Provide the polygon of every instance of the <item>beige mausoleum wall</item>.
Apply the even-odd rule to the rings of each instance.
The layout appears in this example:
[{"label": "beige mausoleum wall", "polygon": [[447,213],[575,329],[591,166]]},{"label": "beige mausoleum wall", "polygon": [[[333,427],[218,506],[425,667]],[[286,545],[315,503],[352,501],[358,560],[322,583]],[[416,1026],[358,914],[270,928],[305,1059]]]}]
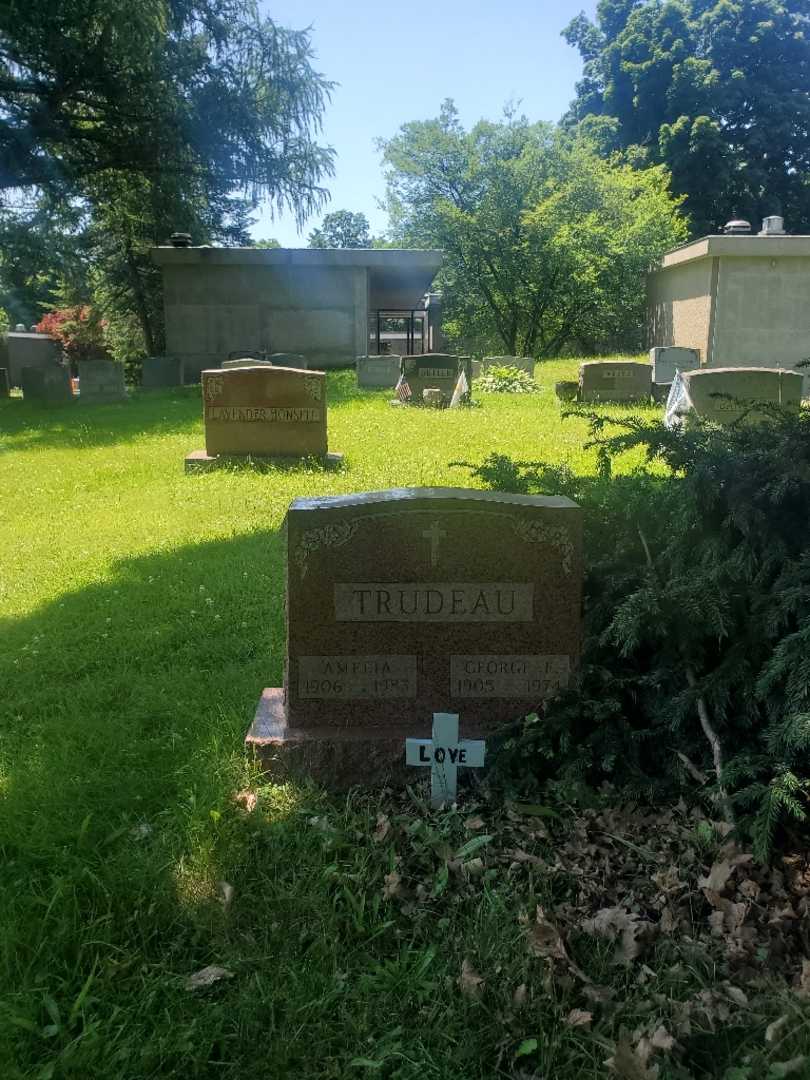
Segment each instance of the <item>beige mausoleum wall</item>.
[{"label": "beige mausoleum wall", "polygon": [[810,256],[760,256],[719,257],[712,366],[757,366],[794,368],[798,362],[810,356]]},{"label": "beige mausoleum wall", "polygon": [[647,279],[647,334],[649,347],[680,346],[698,350],[701,364],[707,363],[711,319],[712,269],[717,259],[703,258],[650,272]]},{"label": "beige mausoleum wall", "polygon": [[293,352],[305,354],[310,368],[329,368],[353,363],[355,356],[366,351],[368,288],[368,270],[364,267],[304,267],[183,262],[163,265],[167,354],[183,358],[187,381],[192,381],[201,369],[218,366],[233,351]]}]

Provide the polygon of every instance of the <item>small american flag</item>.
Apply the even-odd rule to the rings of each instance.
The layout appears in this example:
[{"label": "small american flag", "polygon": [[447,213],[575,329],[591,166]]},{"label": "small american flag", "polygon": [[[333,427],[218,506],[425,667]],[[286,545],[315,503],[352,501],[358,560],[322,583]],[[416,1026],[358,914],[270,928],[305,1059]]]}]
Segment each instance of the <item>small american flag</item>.
[{"label": "small american flag", "polygon": [[404,374],[401,374],[395,389],[395,393],[398,399],[404,403],[410,401],[412,394],[409,384],[405,378]]}]

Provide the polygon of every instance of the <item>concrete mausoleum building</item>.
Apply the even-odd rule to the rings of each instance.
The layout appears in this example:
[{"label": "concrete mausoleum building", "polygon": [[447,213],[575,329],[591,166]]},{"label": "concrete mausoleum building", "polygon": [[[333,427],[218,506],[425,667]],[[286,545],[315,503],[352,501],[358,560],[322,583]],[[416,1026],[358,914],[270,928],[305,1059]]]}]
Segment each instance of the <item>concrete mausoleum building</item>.
[{"label": "concrete mausoleum building", "polygon": [[163,274],[167,354],[182,360],[185,382],[197,382],[202,369],[216,367],[233,354],[303,353],[308,367],[321,369],[353,365],[357,356],[388,351],[407,354],[441,350],[441,300],[428,290],[442,262],[442,252],[419,250],[336,249],[275,249],[169,246],[152,249],[152,258]]},{"label": "concrete mausoleum building", "polygon": [[759,367],[791,369],[810,355],[810,235],[785,235],[780,217],[765,218],[762,232],[752,236],[748,222],[731,222],[723,235],[710,235],[667,253],[648,279],[648,335],[650,347],[679,346],[697,350],[701,367]]}]

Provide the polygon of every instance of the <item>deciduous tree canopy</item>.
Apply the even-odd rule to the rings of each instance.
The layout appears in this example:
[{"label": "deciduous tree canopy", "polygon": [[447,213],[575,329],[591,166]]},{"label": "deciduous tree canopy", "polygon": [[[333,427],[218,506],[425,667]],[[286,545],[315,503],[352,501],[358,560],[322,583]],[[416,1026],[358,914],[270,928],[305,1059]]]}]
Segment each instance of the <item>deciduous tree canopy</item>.
[{"label": "deciduous tree canopy", "polygon": [[599,0],[595,23],[580,14],[565,30],[566,39],[578,48],[586,65],[568,119],[572,124],[594,116],[610,118],[602,131],[616,147],[637,147],[650,163],[665,163],[671,172],[673,191],[686,196],[685,207],[695,236],[715,231],[736,212],[756,221],[767,214],[782,213],[793,231],[810,231],[810,9],[804,0]]},{"label": "deciduous tree canopy", "polygon": [[381,144],[387,168],[388,208],[393,238],[403,246],[439,248],[447,252],[442,277],[448,318],[445,329],[463,343],[506,350],[509,355],[549,356],[571,346],[590,351],[640,347],[643,321],[644,273],[652,260],[685,237],[685,228],[667,188],[668,174],[662,166],[638,171],[627,164],[602,160],[590,141],[571,138],[548,124],[534,124],[509,112],[501,123],[481,121],[470,132],[464,131],[452,102],[445,102],[437,119],[406,124],[395,137]]}]

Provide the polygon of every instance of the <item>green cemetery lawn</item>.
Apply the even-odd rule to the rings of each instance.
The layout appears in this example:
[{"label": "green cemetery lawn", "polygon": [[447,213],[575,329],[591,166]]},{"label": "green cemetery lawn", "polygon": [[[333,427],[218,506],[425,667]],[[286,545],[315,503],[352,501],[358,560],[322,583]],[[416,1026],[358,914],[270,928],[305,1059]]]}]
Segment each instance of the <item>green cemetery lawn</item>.
[{"label": "green cemetery lawn", "polygon": [[[371,792],[330,800],[313,787],[261,783],[243,757],[242,740],[261,688],[281,684],[283,658],[283,516],[291,498],[398,486],[470,484],[453,459],[479,461],[492,450],[594,470],[584,420],[561,421],[552,383],[575,375],[576,361],[543,364],[538,396],[485,396],[477,409],[440,413],[390,408],[388,391],[356,392],[351,373],[330,374],[329,448],[346,454],[346,469],[331,474],[314,468],[183,475],[183,456],[203,444],[199,388],[138,394],[128,404],[38,411],[17,399],[0,406],[0,1076],[37,1078],[256,1077],[345,1078],[602,1077],[612,1056],[618,1075],[633,1078],[708,1076],[735,1080],[776,1075],[809,1041],[804,999],[778,990],[750,998],[734,984],[707,937],[669,935],[615,965],[615,942],[574,930],[585,896],[593,911],[621,904],[648,917],[639,897],[675,886],[651,885],[653,875],[706,873],[721,843],[710,825],[665,807],[653,824],[632,811],[539,817],[536,808],[491,805],[473,788],[456,810],[430,814],[415,796]],[[208,989],[188,990],[187,978],[210,964],[228,973]],[[766,1026],[784,1014],[788,1019],[765,1040]]]}]

